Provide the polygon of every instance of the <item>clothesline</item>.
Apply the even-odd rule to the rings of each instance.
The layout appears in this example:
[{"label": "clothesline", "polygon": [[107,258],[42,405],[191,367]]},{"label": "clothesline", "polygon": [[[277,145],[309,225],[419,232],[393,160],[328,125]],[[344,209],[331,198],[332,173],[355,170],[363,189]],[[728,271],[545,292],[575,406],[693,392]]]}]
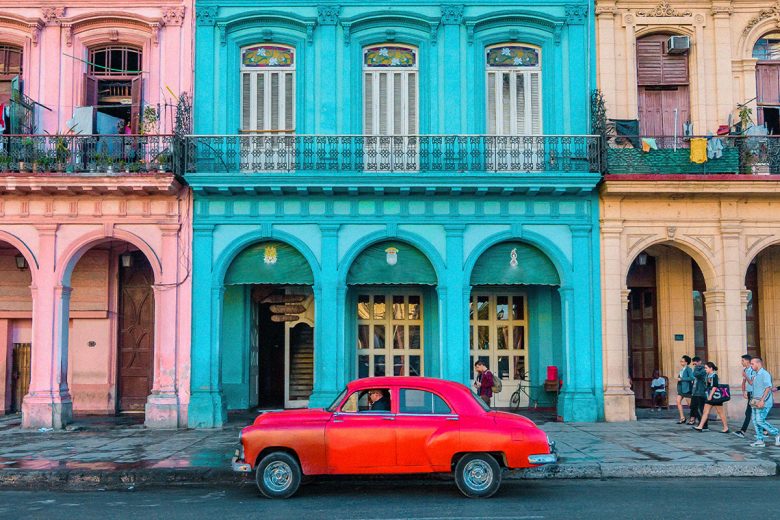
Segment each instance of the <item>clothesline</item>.
[{"label": "clothesline", "polygon": [[117,72],[122,73],[127,75],[146,74],[150,73],[148,71],[138,70],[134,70],[116,69],[108,67],[80,58],[64,53],[63,55],[97,68],[99,68],[109,72]]}]

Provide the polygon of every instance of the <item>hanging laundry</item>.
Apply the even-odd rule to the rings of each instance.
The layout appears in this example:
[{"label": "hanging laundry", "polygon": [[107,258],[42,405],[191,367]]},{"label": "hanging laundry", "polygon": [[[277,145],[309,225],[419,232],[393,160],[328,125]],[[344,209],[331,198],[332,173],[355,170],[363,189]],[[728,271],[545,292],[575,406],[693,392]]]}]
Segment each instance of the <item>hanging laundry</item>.
[{"label": "hanging laundry", "polygon": [[703,163],[707,161],[707,138],[692,138],[690,141],[690,161],[694,163],[699,164]]},{"label": "hanging laundry", "polygon": [[646,153],[652,150],[658,150],[658,146],[655,138],[642,138],[642,151]]},{"label": "hanging laundry", "polygon": [[6,129],[5,117],[6,111],[6,106],[4,103],[0,103],[0,133],[5,133]]},{"label": "hanging laundry", "polygon": [[722,157],[723,153],[724,146],[721,138],[713,137],[709,137],[707,144],[707,156],[710,160],[714,159],[718,159]]}]

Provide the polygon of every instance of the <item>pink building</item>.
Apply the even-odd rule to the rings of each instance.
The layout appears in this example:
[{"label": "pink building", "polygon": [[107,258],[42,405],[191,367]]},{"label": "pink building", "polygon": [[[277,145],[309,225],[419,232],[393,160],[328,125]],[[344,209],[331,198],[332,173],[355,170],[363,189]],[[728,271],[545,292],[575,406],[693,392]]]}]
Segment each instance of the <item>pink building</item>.
[{"label": "pink building", "polygon": [[36,7],[19,7],[19,2],[0,1],[0,101],[5,131],[0,136],[0,412],[21,411],[24,427],[63,427],[75,414],[145,413],[146,426],[172,428],[187,425],[190,364],[190,195],[171,173],[171,141],[166,135],[174,130],[177,102],[192,89],[192,2],[178,0],[136,1],[133,8],[117,1],[75,0],[66,9],[47,2]]}]

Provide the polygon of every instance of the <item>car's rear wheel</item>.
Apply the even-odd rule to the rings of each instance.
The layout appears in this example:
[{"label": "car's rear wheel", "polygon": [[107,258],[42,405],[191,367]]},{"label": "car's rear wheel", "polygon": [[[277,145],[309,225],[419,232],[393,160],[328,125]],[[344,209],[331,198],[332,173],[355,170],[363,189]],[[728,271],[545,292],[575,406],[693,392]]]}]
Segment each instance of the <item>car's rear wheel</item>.
[{"label": "car's rear wheel", "polygon": [[460,459],[456,465],[454,475],[456,484],[461,493],[470,498],[487,498],[493,495],[500,487],[502,475],[501,468],[495,458],[485,453],[467,454]]},{"label": "car's rear wheel", "polygon": [[302,474],[300,466],[297,460],[290,454],[283,452],[273,452],[262,458],[256,469],[256,483],[261,494],[267,498],[288,498],[296,492],[301,484]]}]

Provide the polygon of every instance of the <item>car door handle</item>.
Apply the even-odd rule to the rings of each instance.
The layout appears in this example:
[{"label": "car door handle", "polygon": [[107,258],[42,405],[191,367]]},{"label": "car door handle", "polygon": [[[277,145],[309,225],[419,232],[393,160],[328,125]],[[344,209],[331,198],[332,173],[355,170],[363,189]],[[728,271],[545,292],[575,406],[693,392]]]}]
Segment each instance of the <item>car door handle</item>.
[{"label": "car door handle", "polygon": [[388,421],[394,421],[395,419],[395,417],[390,416],[387,416],[383,417],[383,420]]},{"label": "car door handle", "polygon": [[460,419],[457,417],[447,417],[446,420],[449,421],[457,421]]}]

